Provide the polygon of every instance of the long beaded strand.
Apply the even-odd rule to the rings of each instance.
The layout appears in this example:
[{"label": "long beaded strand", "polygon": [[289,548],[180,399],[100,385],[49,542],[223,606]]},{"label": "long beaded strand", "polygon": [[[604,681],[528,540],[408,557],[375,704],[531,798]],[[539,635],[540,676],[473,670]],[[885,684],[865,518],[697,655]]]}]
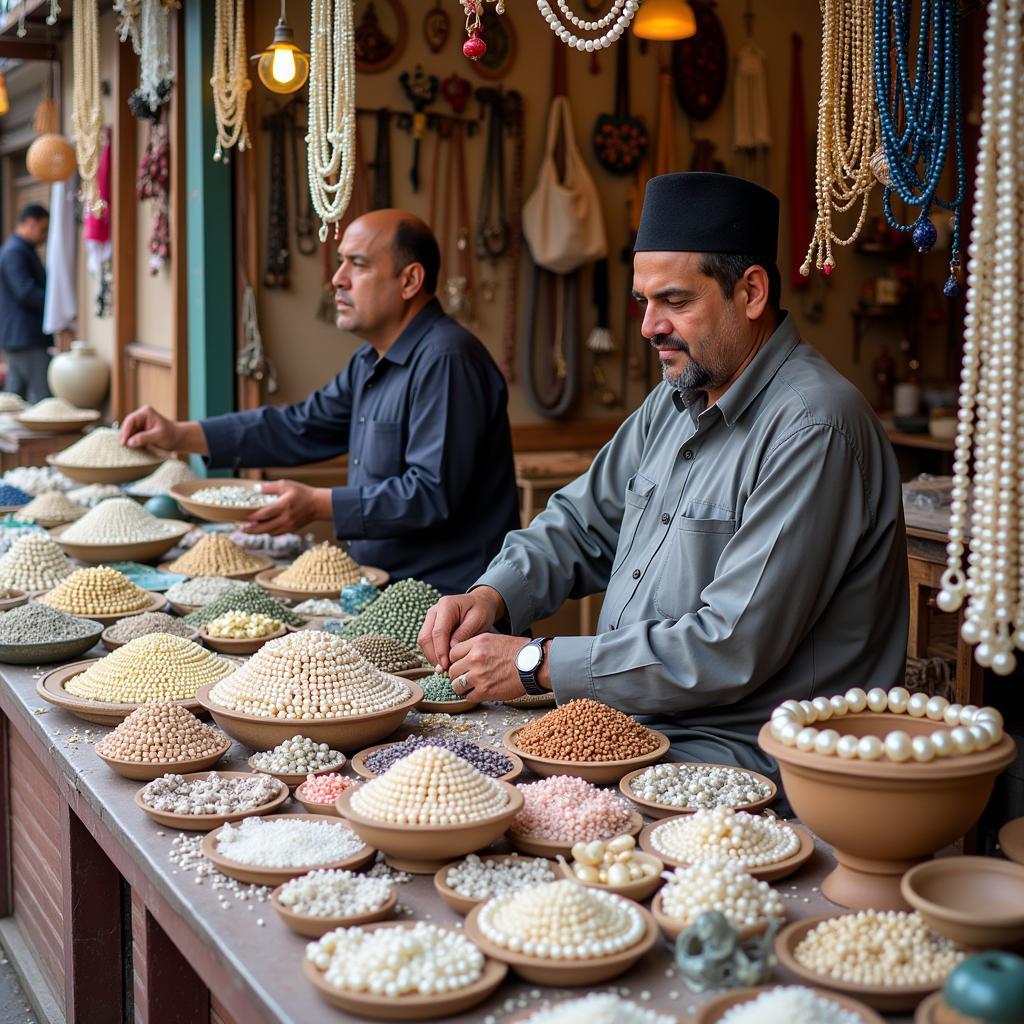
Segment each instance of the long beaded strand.
[{"label": "long beaded strand", "polygon": [[[1001,675],[1010,675],[1016,664],[1015,649],[1024,649],[1024,567],[1021,563],[1024,496],[1024,376],[1016,337],[1022,281],[1020,211],[1024,202],[1024,177],[1020,176],[1024,149],[1024,101],[1021,96],[1023,0],[990,0],[985,38],[982,111],[968,267],[964,345],[946,568],[937,602],[941,610],[953,613],[967,601],[961,633],[966,642],[975,646],[975,661]],[[972,499],[970,542],[966,522]],[[973,455],[973,497],[969,474]],[[966,573],[962,563],[968,545]]]},{"label": "long beaded strand", "polygon": [[101,213],[104,205],[99,195],[97,182],[102,140],[103,114],[100,84],[97,0],[79,0],[74,5],[72,14],[73,78],[73,100],[72,123],[75,139],[76,158],[80,180],[80,196],[87,210],[97,215]]},{"label": "long beaded strand", "polygon": [[[810,276],[812,263],[828,277],[835,267],[832,245],[848,246],[856,240],[865,222],[870,194],[876,182],[870,163],[878,138],[878,116],[875,108],[872,77],[873,19],[873,0],[820,0],[823,29],[821,65],[821,96],[818,109],[816,184],[817,218],[806,258],[800,269],[801,276]],[[845,214],[859,205],[855,226],[847,237],[839,237],[833,226],[833,214]]]},{"label": "long beaded strand", "polygon": [[248,77],[244,20],[245,0],[215,0],[215,19],[213,72],[210,81],[213,97],[217,134],[214,161],[228,160],[224,151],[236,146],[241,152],[249,148],[249,137],[246,120],[246,102],[251,83]]},{"label": "long beaded strand", "polygon": [[[960,208],[965,192],[959,59],[958,0],[922,0],[914,76],[910,76],[910,0],[876,0],[874,64],[882,143],[883,208],[887,221],[895,230],[911,232],[912,242],[920,253],[930,251],[938,236],[929,214],[933,205],[953,212],[953,230],[949,277],[942,290],[948,298],[959,296],[960,236]],[[936,195],[951,141],[955,152],[956,189],[953,198],[944,200]],[[894,191],[906,205],[921,207],[915,223],[904,225],[893,214],[891,197]],[[894,62],[897,76],[891,75]]]},{"label": "long beaded strand", "polygon": [[[554,11],[549,0],[536,0],[538,10],[556,36],[569,47],[579,51],[592,52],[606,48],[614,44],[629,25],[639,7],[639,0],[614,0],[609,11],[601,19],[587,20],[579,17],[569,8],[567,0],[555,0],[560,14]],[[589,38],[577,35],[563,23],[562,18],[581,32],[594,34]]]}]

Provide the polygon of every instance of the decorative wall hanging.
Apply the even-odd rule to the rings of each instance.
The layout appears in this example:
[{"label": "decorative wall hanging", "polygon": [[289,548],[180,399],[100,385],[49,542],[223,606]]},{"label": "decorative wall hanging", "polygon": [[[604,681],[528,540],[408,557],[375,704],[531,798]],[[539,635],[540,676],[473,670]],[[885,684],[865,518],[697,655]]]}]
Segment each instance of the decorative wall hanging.
[{"label": "decorative wall hanging", "polygon": [[499,16],[498,10],[488,10],[483,13],[481,20],[482,35],[478,37],[480,42],[486,39],[486,52],[472,61],[472,66],[480,77],[490,80],[497,80],[506,76],[514,65],[517,53],[517,39],[514,22],[507,12]]},{"label": "decorative wall hanging", "polygon": [[[467,37],[462,47],[463,55],[474,62],[479,60],[488,52],[488,46],[481,34],[483,29],[483,17],[488,0],[459,0],[465,15],[465,29]],[[495,6],[498,14],[505,14],[504,0],[490,0]]]},{"label": "decorative wall hanging", "polygon": [[[606,48],[614,44],[629,25],[640,6],[639,0],[612,0],[611,7],[602,17],[591,20],[580,16],[573,12],[567,0],[556,0],[557,13],[548,0],[536,0],[538,9],[554,34],[567,46],[579,51],[592,52]],[[584,34],[578,36],[574,29]]]},{"label": "decorative wall hanging", "polygon": [[388,209],[393,207],[391,177],[391,158],[390,135],[391,111],[384,107],[375,111],[376,125],[376,133],[374,157],[368,168],[373,171],[373,184],[369,209]]},{"label": "decorative wall hanging", "polygon": [[57,24],[61,11],[59,0],[50,0],[49,11],[45,20],[46,24],[51,27]]},{"label": "decorative wall hanging", "polygon": [[975,182],[974,209],[968,253],[966,311],[958,429],[955,449],[947,566],[936,603],[945,612],[954,612],[967,602],[960,636],[975,647],[974,661],[1003,677],[1015,669],[1018,650],[1024,649],[1024,574],[1022,570],[1024,471],[1020,457],[1024,447],[1024,363],[1019,335],[1019,304],[1024,285],[1020,215],[1024,204],[1024,94],[1020,91],[1024,65],[1023,0],[989,0],[985,41],[982,112]]},{"label": "decorative wall hanging", "polygon": [[34,126],[38,137],[31,143],[26,154],[26,165],[29,172],[37,180],[47,182],[65,181],[74,173],[76,162],[74,146],[58,131],[59,120],[57,103],[47,96],[37,107],[34,117]]},{"label": "decorative wall hanging", "polygon": [[423,31],[425,40],[431,52],[435,54],[440,53],[444,48],[450,32],[450,20],[447,10],[438,4],[436,4],[424,14],[423,25]]},{"label": "decorative wall hanging", "polygon": [[98,284],[95,304],[96,316],[101,318],[111,315],[113,288],[111,228],[111,220],[109,204],[111,181],[111,132],[108,127],[101,131],[102,147],[97,169],[96,187],[100,202],[95,209],[85,208],[83,219],[83,236],[85,244],[87,268]]},{"label": "decorative wall hanging", "polygon": [[[909,0],[875,0],[875,38],[874,42],[875,96],[880,120],[881,152],[874,165],[884,186],[883,209],[891,228],[909,233],[918,252],[930,251],[938,237],[930,216],[932,205],[952,212],[953,227],[948,279],[943,292],[952,299],[960,295],[960,208],[965,192],[959,58],[958,0],[921,0],[913,78],[911,74],[911,5]],[[955,190],[952,199],[942,199],[936,194],[951,145],[955,161]],[[912,225],[901,224],[892,211],[893,192],[908,206],[921,208]]]},{"label": "decorative wall hanging", "polygon": [[456,115],[462,115],[473,93],[472,83],[454,73],[440,82],[440,94],[451,107]]},{"label": "decorative wall hanging", "polygon": [[706,120],[722,102],[727,82],[728,68],[728,57],[725,33],[711,3],[694,0],[691,4],[697,21],[697,31],[694,36],[673,42],[671,54],[671,64],[677,100],[684,111],[695,120]]},{"label": "decorative wall hanging", "polygon": [[426,131],[427,123],[425,108],[436,99],[439,86],[437,77],[426,73],[421,65],[417,64],[412,74],[407,71],[402,73],[399,78],[403,91],[413,107],[413,121],[412,128],[413,148],[410,172],[410,181],[413,192],[419,192],[420,176],[420,157],[421,143]]},{"label": "decorative wall hanging", "polygon": [[164,117],[160,117],[150,125],[148,140],[138,170],[136,187],[138,200],[152,200],[148,264],[151,275],[156,275],[165,265],[170,256],[170,149],[168,129]]},{"label": "decorative wall hanging", "polygon": [[[449,315],[466,323],[472,322],[475,293],[475,279],[472,242],[473,232],[469,207],[464,140],[464,125],[458,122],[452,122],[436,135],[428,220],[438,238],[442,261],[442,277],[441,294],[443,306]],[[443,176],[441,170],[441,149],[446,150],[446,164]],[[443,211],[438,210],[438,190],[443,194]]]},{"label": "decorative wall hanging", "polygon": [[769,181],[769,151],[772,144],[768,106],[768,80],[765,54],[753,39],[754,16],[750,0],[745,13],[746,39],[737,52],[733,92],[734,116],[733,146],[740,164],[738,170],[742,176],[767,186]]},{"label": "decorative wall hanging", "polygon": [[[806,257],[800,268],[801,276],[810,276],[812,263],[828,277],[835,267],[832,245],[846,246],[854,242],[864,225],[871,191],[877,181],[870,162],[878,146],[879,130],[872,75],[874,32],[873,0],[822,0],[821,98],[818,105],[818,118],[815,192],[817,209],[815,226]],[[844,238],[837,234],[833,225],[833,216],[858,209],[857,218],[850,234]]]},{"label": "decorative wall hanging", "polygon": [[245,151],[250,144],[246,118],[247,97],[251,84],[248,75],[245,26],[245,0],[215,0],[215,18],[213,70],[211,82],[217,132],[214,160],[227,162],[228,157],[225,151],[237,146],[240,151]]},{"label": "decorative wall hanging", "polygon": [[391,67],[404,54],[407,32],[406,16],[400,0],[367,0],[356,4],[354,36],[355,42],[355,62],[358,72],[366,74],[380,73]]},{"label": "decorative wall hanging", "polygon": [[630,115],[629,41],[628,36],[617,49],[617,58],[615,88],[615,111],[613,115],[604,114],[598,115],[593,134],[593,145],[596,158],[603,167],[612,173],[621,175],[630,173],[636,168],[646,152],[649,142],[647,130],[642,120]]},{"label": "decorative wall hanging", "polygon": [[73,103],[72,122],[80,184],[80,196],[87,210],[98,213],[103,209],[96,181],[102,144],[103,126],[103,111],[100,84],[97,0],[79,0],[74,5],[72,13]]},{"label": "decorative wall hanging", "polygon": [[134,50],[140,60],[139,86],[128,98],[129,109],[135,117],[155,119],[158,109],[168,101],[173,87],[174,75],[172,70],[169,41],[169,11],[178,6],[177,0],[124,0],[113,9],[121,16],[118,26],[118,33],[123,43],[130,38]]}]

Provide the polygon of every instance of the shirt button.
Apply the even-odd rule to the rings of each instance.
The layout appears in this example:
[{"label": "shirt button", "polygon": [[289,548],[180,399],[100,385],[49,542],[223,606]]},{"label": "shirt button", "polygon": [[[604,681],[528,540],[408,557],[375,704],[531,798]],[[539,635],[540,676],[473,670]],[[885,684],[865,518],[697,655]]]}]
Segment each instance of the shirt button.
[{"label": "shirt button", "polygon": [[662,524],[668,524],[671,520],[671,516],[667,513],[663,513],[661,516],[661,520]]},{"label": "shirt button", "polygon": [[365,422],[365,417],[361,415],[358,419],[358,423],[360,424],[364,424]]},{"label": "shirt button", "polygon": [[635,569],[632,574],[633,579],[639,579],[641,576],[641,572],[639,569]]},{"label": "shirt button", "polygon": [[353,465],[358,465],[360,460],[358,458],[354,458],[353,461]]},{"label": "shirt button", "polygon": [[685,460],[689,461],[693,459],[694,455],[693,450],[687,449],[683,451],[683,456]]}]

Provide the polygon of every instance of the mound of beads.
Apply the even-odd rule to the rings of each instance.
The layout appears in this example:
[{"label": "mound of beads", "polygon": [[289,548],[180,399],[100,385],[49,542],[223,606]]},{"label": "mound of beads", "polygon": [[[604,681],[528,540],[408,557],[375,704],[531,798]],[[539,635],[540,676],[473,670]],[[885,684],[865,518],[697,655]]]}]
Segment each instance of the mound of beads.
[{"label": "mound of beads", "polygon": [[39,535],[46,535],[40,527],[28,523],[14,522],[7,519],[0,521],[0,555],[7,553],[15,541],[28,533],[33,533]]},{"label": "mound of beads", "polygon": [[392,998],[412,994],[424,996],[456,992],[471,985],[481,977],[486,960],[471,941],[458,932],[423,922],[418,922],[411,927],[394,926],[370,931],[362,928],[338,928],[306,946],[306,957],[323,973],[324,981],[337,989],[353,992],[367,992]]},{"label": "mound of beads", "polygon": [[735,863],[727,860],[708,860],[664,874],[666,884],[661,891],[661,908],[666,915],[689,927],[705,911],[717,911],[723,914],[737,930],[754,929],[766,925],[772,920],[783,920],[786,914],[781,896],[766,882],[757,880]]},{"label": "mound of beads", "polygon": [[398,761],[420,748],[429,746],[445,748],[465,760],[480,772],[493,778],[498,778],[512,771],[513,763],[498,750],[478,745],[470,741],[453,736],[439,735],[426,736],[414,734],[401,741],[384,746],[367,755],[363,763],[367,770],[376,775],[384,774]]},{"label": "mound of beads", "polygon": [[74,482],[51,466],[42,467],[15,467],[5,472],[2,478],[4,483],[18,488],[25,493],[34,497],[51,490],[69,492],[75,486]]},{"label": "mound of beads", "polygon": [[385,635],[397,640],[409,647],[416,647],[419,632],[430,608],[440,600],[440,593],[432,585],[413,579],[406,579],[389,586],[378,598],[356,617],[335,630],[341,635],[348,638],[369,634]]},{"label": "mound of beads", "polygon": [[227,485],[202,488],[194,492],[190,497],[194,502],[225,508],[236,508],[246,510],[261,508],[278,499],[276,495],[263,494],[257,490],[238,486]]},{"label": "mound of beads", "polygon": [[510,831],[522,836],[569,844],[609,839],[628,830],[631,819],[630,805],[617,794],[609,790],[601,789],[578,777],[556,775],[532,783],[516,785],[524,800],[524,806],[514,819]]},{"label": "mound of beads", "polygon": [[162,539],[176,532],[176,527],[158,519],[129,497],[107,499],[101,502],[62,532],[61,539],[73,543],[100,544],[115,544],[138,543]]},{"label": "mound of beads", "polygon": [[797,853],[800,846],[799,836],[791,826],[778,819],[758,816],[725,808],[717,808],[710,810],[700,810],[689,816],[668,819],[650,832],[650,841],[657,853],[690,865],[710,860],[728,860],[743,868],[750,869],[777,863]]},{"label": "mound of beads", "polygon": [[369,877],[338,869],[318,869],[283,884],[277,896],[278,902],[289,911],[308,916],[330,918],[347,918],[371,913],[381,908],[390,899],[394,886],[389,879]]},{"label": "mound of beads", "polygon": [[361,577],[361,568],[342,548],[325,541],[308,549],[278,575],[274,582],[276,586],[295,590],[322,591],[334,591],[340,593],[342,587],[359,581]]},{"label": "mound of beads", "polygon": [[508,803],[508,793],[500,783],[478,771],[460,757],[443,748],[428,746],[415,751],[398,762],[384,774],[365,783],[352,795],[351,806],[356,812],[368,818],[392,824],[419,826],[460,825],[487,818],[504,810]]},{"label": "mound of beads", "polygon": [[121,444],[119,431],[108,427],[97,427],[78,441],[56,454],[52,459],[53,465],[88,468],[114,468],[150,465],[159,458],[154,452],[147,448],[129,448]]},{"label": "mound of beads", "polygon": [[771,1024],[778,1021],[787,1024],[861,1024],[863,1018],[860,1013],[845,1008],[827,997],[807,988],[799,986],[782,986],[761,993],[753,999],[731,1008],[720,1018],[721,1024]]},{"label": "mound of beads", "polygon": [[141,799],[146,806],[161,812],[186,815],[230,815],[257,809],[281,795],[283,785],[266,775],[225,776],[213,771],[205,778],[189,780],[178,774],[165,775],[148,783],[142,790]]},{"label": "mound of beads", "polygon": [[169,459],[161,464],[158,468],[148,475],[128,485],[125,489],[133,495],[141,497],[153,497],[167,493],[171,487],[197,479],[196,475],[186,463],[177,459]]},{"label": "mound of beads", "polygon": [[[225,825],[217,837],[218,852],[225,857],[242,864],[271,868],[313,867],[345,860],[359,853],[365,846],[362,840],[342,822],[312,821],[296,817],[287,816],[270,821],[255,817],[245,819],[236,827]],[[280,784],[266,776],[252,776],[263,779],[279,788]]]},{"label": "mound of beads", "polygon": [[450,703],[465,699],[464,695],[456,694],[452,686],[452,680],[446,672],[437,672],[431,676],[418,680],[419,685],[424,689],[424,701],[443,703]]},{"label": "mound of beads", "polygon": [[125,644],[141,636],[156,633],[162,633],[184,637],[191,637],[195,631],[180,619],[163,612],[151,612],[128,617],[120,620],[108,629],[106,637],[116,643]]},{"label": "mound of beads", "polygon": [[172,763],[192,760],[212,755],[225,747],[224,735],[205,725],[187,709],[170,701],[159,701],[141,706],[124,719],[117,727],[95,745],[96,751],[111,759],[139,763]]},{"label": "mound of beads", "polygon": [[189,550],[167,565],[167,571],[196,577],[207,576],[224,576],[257,571],[263,563],[233,542],[222,533],[205,533],[199,541]]},{"label": "mound of beads", "polygon": [[341,591],[340,602],[342,613],[353,616],[358,615],[379,598],[380,592],[379,588],[364,578],[358,582],[344,586]]},{"label": "mound of beads", "polygon": [[[779,742],[802,751],[848,759],[930,762],[934,759],[968,754],[985,750],[999,742],[1003,735],[1003,715],[995,708],[952,704],[944,698],[919,692],[912,694],[902,686],[887,691],[879,687],[866,691],[855,687],[841,696],[785,701],[772,712],[770,732]],[[944,725],[928,735],[910,735],[902,729],[891,730],[883,739],[873,735],[858,737],[841,733],[833,728],[815,729],[814,724],[845,718],[866,711],[893,714]]]},{"label": "mound of beads", "polygon": [[610,1024],[677,1024],[677,1019],[641,1006],[611,993],[591,993],[584,997],[563,1001],[551,1006],[542,1007],[525,1019],[522,1024]]},{"label": "mound of beads", "polygon": [[794,959],[813,972],[838,981],[856,984],[893,988],[939,985],[966,955],[961,947],[930,930],[922,917],[916,912],[866,910],[837,916],[821,922],[807,933],[794,950]]},{"label": "mound of beads", "polygon": [[7,391],[0,391],[0,413],[6,413],[19,412],[24,409],[26,404],[24,399],[16,393]]},{"label": "mound of beads", "polygon": [[19,488],[6,483],[0,484],[0,506],[5,507],[17,507],[26,506],[32,501],[32,496]]},{"label": "mound of beads", "polygon": [[342,640],[321,631],[304,630],[269,641],[231,676],[216,685],[210,692],[211,699],[226,709],[265,718],[296,719],[329,719],[366,715],[398,706],[410,698],[410,690],[402,680],[382,674]]},{"label": "mound of beads", "polygon": [[[19,510],[18,517],[27,521],[49,523],[59,525],[74,521],[85,515],[85,509],[73,502],[61,491],[47,491],[31,500]],[[2,493],[0,493],[0,505],[5,504]]]},{"label": "mound of beads", "polygon": [[205,631],[210,637],[229,639],[255,639],[265,637],[281,631],[284,627],[280,621],[263,614],[233,610],[226,612],[205,625]]},{"label": "mound of beads", "polygon": [[124,492],[119,486],[112,484],[92,484],[76,487],[69,481],[70,487],[67,491],[68,498],[76,504],[90,508],[109,498],[122,496]]},{"label": "mound of beads", "polygon": [[309,598],[293,606],[294,613],[306,616],[325,617],[338,616],[344,614],[339,602],[323,598]]},{"label": "mound of beads", "polygon": [[320,743],[298,734],[269,751],[258,752],[252,756],[252,765],[262,771],[279,774],[304,774],[342,766],[345,761],[345,755],[339,751],[333,750],[325,743]]},{"label": "mound of beads", "polygon": [[88,619],[75,617],[41,604],[29,603],[0,614],[0,643],[11,645],[56,642],[83,638],[91,634],[96,635],[100,629],[97,624]]},{"label": "mound of beads", "polygon": [[16,538],[8,550],[0,559],[0,586],[28,591],[49,590],[68,577],[74,571],[70,562],[58,544],[44,532],[28,531]]},{"label": "mound of beads", "polygon": [[278,602],[259,586],[247,583],[244,587],[233,589],[222,596],[202,606],[195,611],[186,616],[186,621],[197,628],[204,626],[226,612],[233,611],[251,612],[266,615],[288,625],[299,627],[304,625],[305,621]]},{"label": "mound of beads", "polygon": [[199,688],[222,678],[233,670],[234,666],[187,639],[162,633],[153,633],[134,639],[91,666],[65,683],[66,692],[83,699],[116,703],[146,703],[159,700],[186,700],[194,698]]},{"label": "mound of beads", "polygon": [[629,782],[629,790],[638,799],[682,810],[708,809],[723,806],[733,808],[754,803],[771,796],[771,786],[742,770],[728,766],[713,765],[665,763],[649,767]]},{"label": "mound of beads", "polygon": [[297,798],[305,802],[321,804],[333,804],[337,798],[347,789],[355,785],[354,780],[338,774],[318,775],[309,774],[296,792]]},{"label": "mound of beads", "polygon": [[480,930],[487,939],[503,948],[522,955],[554,960],[585,960],[610,956],[636,945],[645,936],[646,924],[636,904],[615,894],[583,886],[568,880],[558,880],[513,893],[494,897],[482,906],[477,921]]},{"label": "mound of beads", "polygon": [[176,603],[199,607],[204,606],[234,591],[239,591],[248,585],[242,580],[212,576],[199,576],[176,584],[166,591],[167,599]]},{"label": "mound of beads", "polygon": [[395,673],[424,667],[425,660],[417,651],[391,637],[372,634],[354,637],[350,642],[367,660],[384,672]]},{"label": "mound of beads", "polygon": [[98,410],[81,409],[61,398],[49,397],[39,401],[21,413],[20,418],[31,421],[68,421],[94,419],[99,415]]},{"label": "mound of beads", "polygon": [[514,854],[503,860],[484,860],[475,854],[471,854],[449,869],[445,876],[445,883],[459,895],[470,899],[485,900],[500,895],[510,894],[532,886],[553,881],[558,877],[547,859],[524,857]]},{"label": "mound of beads", "polygon": [[658,735],[616,709],[590,699],[576,699],[556,708],[520,729],[515,738],[516,746],[524,753],[557,760],[587,762],[622,761],[649,754],[657,748],[660,741]]},{"label": "mound of beads", "polygon": [[39,598],[41,602],[71,614],[82,615],[113,615],[138,611],[149,606],[151,602],[149,594],[137,587],[121,573],[104,566],[97,566],[76,570]]},{"label": "mound of beads", "polygon": [[601,840],[574,844],[571,851],[573,862],[571,866],[576,877],[584,883],[601,884],[617,887],[645,878],[652,878],[660,872],[657,865],[639,857],[634,836],[630,834],[622,834],[606,842]]}]

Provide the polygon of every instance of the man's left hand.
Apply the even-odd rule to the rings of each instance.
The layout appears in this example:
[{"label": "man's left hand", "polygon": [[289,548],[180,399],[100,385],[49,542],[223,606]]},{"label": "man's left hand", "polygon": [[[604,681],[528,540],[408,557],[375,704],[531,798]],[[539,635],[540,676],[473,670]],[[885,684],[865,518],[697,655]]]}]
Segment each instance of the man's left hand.
[{"label": "man's left hand", "polygon": [[[526,695],[514,662],[516,654],[529,641],[524,638],[492,633],[485,633],[454,645],[450,653],[451,662],[449,673],[455,690],[461,698],[474,702],[511,700]],[[546,662],[538,676],[543,685],[549,685],[545,678],[547,667]]]},{"label": "man's left hand", "polygon": [[329,522],[332,518],[330,488],[315,488],[292,481],[281,480],[262,483],[259,488],[261,493],[279,496],[277,500],[253,512],[242,526],[246,533],[260,533],[279,534],[298,531],[312,521],[324,519]]}]

